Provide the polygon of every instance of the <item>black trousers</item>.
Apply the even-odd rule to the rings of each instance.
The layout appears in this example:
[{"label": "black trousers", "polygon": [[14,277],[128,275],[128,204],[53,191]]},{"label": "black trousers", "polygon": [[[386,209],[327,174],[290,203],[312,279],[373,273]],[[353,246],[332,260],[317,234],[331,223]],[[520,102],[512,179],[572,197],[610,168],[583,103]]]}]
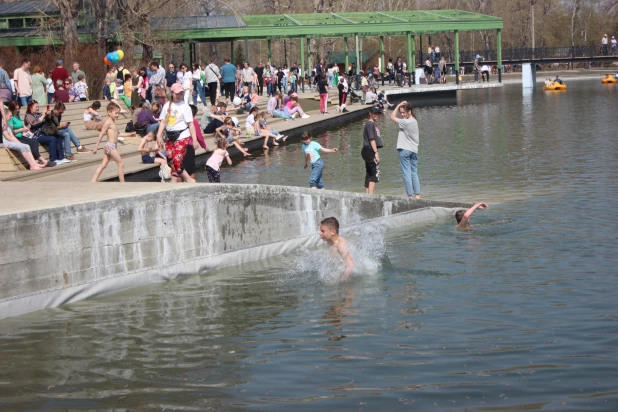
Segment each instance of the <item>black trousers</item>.
[{"label": "black trousers", "polygon": [[262,76],[258,76],[258,93],[260,96],[263,95],[263,87],[264,81]]},{"label": "black trousers", "polygon": [[225,91],[225,98],[228,99],[232,100],[234,98],[235,94],[235,82],[230,82],[228,83],[224,83]]},{"label": "black trousers", "polygon": [[212,83],[208,83],[209,95],[210,101],[212,106],[213,105],[214,106],[216,102],[217,84],[217,82],[210,82]]}]

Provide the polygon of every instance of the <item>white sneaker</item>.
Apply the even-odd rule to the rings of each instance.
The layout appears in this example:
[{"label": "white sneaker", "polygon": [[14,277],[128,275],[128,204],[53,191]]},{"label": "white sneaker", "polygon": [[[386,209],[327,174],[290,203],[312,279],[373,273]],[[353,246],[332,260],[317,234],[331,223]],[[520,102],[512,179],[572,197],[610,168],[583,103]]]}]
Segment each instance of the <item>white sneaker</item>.
[{"label": "white sneaker", "polygon": [[58,160],[54,162],[56,163],[54,164],[58,165],[62,165],[66,163],[62,160]]},{"label": "white sneaker", "polygon": [[118,141],[124,141],[125,140],[124,137],[119,136],[118,139]]},{"label": "white sneaker", "polygon": [[61,162],[66,163],[70,163],[71,161],[69,159],[65,158],[61,160],[63,161]]},{"label": "white sneaker", "polygon": [[303,119],[310,118],[310,116],[306,114],[305,113],[302,117]]}]

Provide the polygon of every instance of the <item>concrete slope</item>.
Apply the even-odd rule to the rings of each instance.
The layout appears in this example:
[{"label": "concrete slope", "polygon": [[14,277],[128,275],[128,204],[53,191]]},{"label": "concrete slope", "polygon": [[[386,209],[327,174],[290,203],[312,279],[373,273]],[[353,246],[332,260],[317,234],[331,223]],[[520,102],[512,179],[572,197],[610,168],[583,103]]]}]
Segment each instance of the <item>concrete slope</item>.
[{"label": "concrete slope", "polygon": [[356,224],[393,225],[399,227],[453,213],[455,209],[469,205],[330,191],[319,191],[304,188],[256,185],[165,185],[150,183],[96,185],[104,192],[93,190],[92,184],[73,184],[71,198],[61,197],[23,203],[19,201],[38,191],[54,192],[46,183],[5,183],[15,195],[11,202],[13,207],[4,205],[0,213],[0,225],[3,235],[0,241],[0,319],[81,300],[102,294],[240,264],[316,246],[319,242],[318,229],[320,220],[329,216],[338,217],[344,229]]}]

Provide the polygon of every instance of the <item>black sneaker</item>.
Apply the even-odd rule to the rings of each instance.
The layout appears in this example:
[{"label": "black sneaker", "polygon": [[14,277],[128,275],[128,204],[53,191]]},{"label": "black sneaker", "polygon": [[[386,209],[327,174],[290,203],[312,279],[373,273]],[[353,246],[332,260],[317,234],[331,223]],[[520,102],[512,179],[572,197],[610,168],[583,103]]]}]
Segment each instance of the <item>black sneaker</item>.
[{"label": "black sneaker", "polygon": [[341,111],[344,113],[350,112],[345,108]]}]

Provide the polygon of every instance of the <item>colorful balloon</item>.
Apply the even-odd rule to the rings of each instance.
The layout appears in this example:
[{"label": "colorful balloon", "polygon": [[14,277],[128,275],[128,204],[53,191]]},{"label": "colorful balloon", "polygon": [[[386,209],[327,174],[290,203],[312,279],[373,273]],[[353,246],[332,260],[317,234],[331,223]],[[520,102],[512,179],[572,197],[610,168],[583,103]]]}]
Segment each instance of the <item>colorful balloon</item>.
[{"label": "colorful balloon", "polygon": [[120,59],[121,61],[124,57],[124,52],[122,50],[118,50],[117,49],[116,54],[117,52],[120,57]]},{"label": "colorful balloon", "polygon": [[118,63],[120,60],[120,55],[116,52],[112,52],[111,54],[111,58],[109,58],[107,59],[114,63]]},{"label": "colorful balloon", "polygon": [[104,59],[104,63],[107,65],[110,65],[111,67],[112,64],[108,59],[106,56]]}]

